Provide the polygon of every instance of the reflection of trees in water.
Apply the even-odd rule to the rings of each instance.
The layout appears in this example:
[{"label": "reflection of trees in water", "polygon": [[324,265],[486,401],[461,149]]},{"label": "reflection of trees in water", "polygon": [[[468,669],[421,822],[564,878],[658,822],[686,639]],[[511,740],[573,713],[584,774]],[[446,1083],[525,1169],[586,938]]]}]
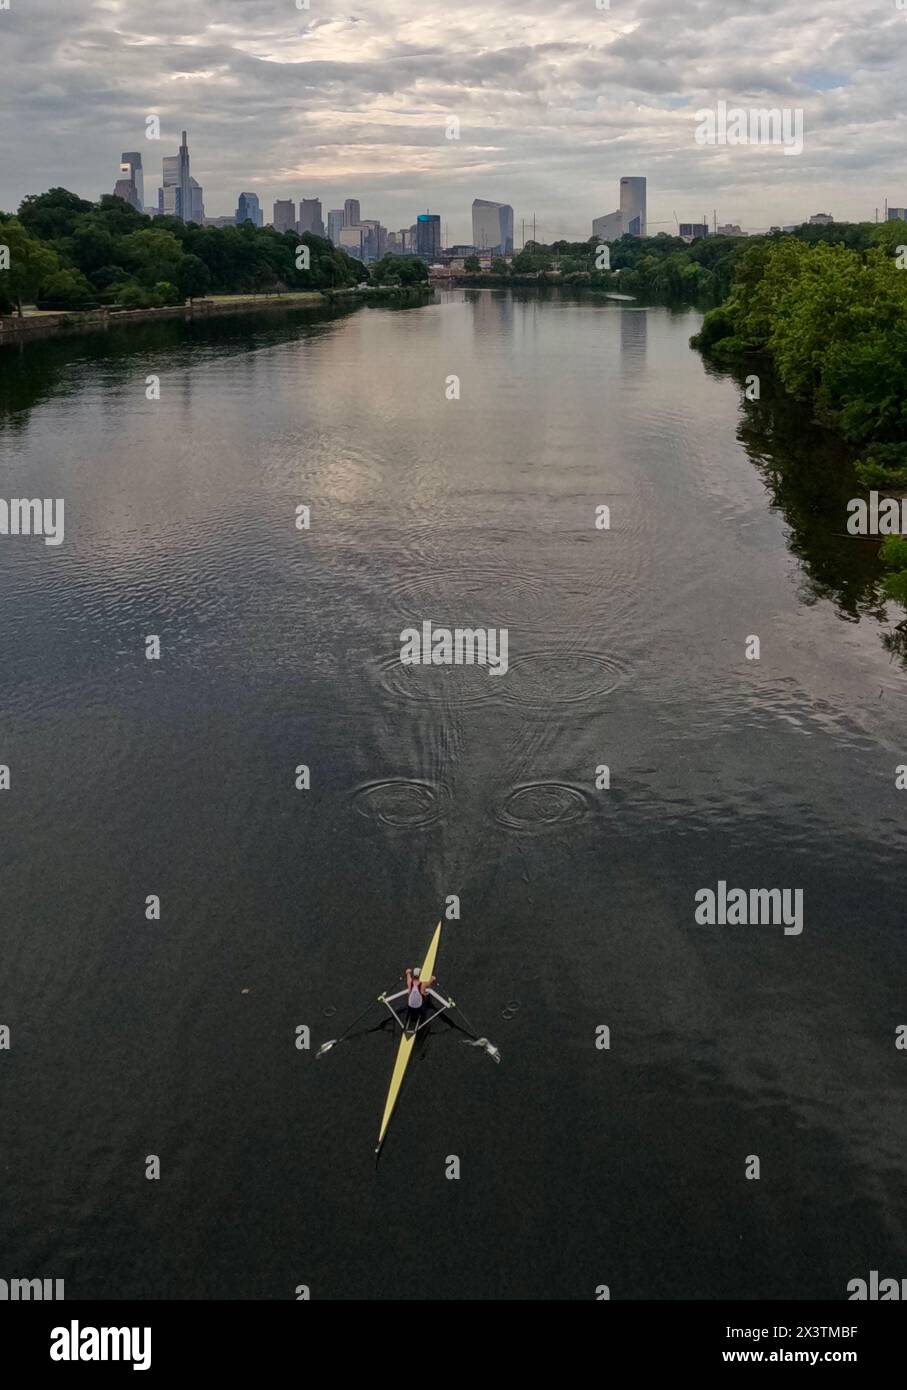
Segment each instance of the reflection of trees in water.
[{"label": "reflection of trees in water", "polygon": [[85,374],[102,371],[105,388],[134,381],[137,376],[160,371],[165,361],[199,346],[225,354],[240,353],[297,337],[301,324],[326,321],[351,312],[358,304],[301,306],[263,310],[261,314],[249,313],[192,320],[173,319],[126,325],[97,332],[42,338],[0,347],[0,435],[14,435],[26,428],[30,412],[46,401],[77,391]]},{"label": "reflection of trees in water", "polygon": [[[831,601],[842,620],[858,622],[863,615],[887,622],[877,541],[847,535],[847,501],[865,494],[855,478],[849,448],[837,437],[814,423],[807,409],[790,398],[772,377],[770,364],[762,361],[745,367],[726,369],[708,363],[709,374],[733,377],[741,388],[742,415],[737,436],[764,480],[774,506],[781,511],[789,528],[789,546],[800,562],[804,585],[804,602]],[[743,393],[746,377],[754,372],[760,377],[761,400],[748,402]]]},{"label": "reflection of trees in water", "polygon": [[907,618],[888,632],[883,635],[882,641],[884,648],[894,657],[896,657],[907,666]]}]

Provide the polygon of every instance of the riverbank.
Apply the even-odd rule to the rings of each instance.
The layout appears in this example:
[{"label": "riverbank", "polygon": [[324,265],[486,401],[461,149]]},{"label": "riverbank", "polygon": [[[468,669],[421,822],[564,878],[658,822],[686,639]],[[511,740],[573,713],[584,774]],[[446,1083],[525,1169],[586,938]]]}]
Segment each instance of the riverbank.
[{"label": "riverbank", "polygon": [[220,315],[251,312],[280,308],[314,307],[324,302],[327,296],[318,291],[284,293],[280,295],[226,295],[188,301],[184,304],[133,310],[120,310],[105,308],[83,311],[34,311],[21,318],[17,316],[0,316],[0,346],[40,338],[171,319],[207,319]]},{"label": "riverbank", "polygon": [[289,292],[278,295],[231,295],[213,296],[177,305],[133,310],[101,309],[59,312],[32,310],[23,316],[0,316],[0,346],[43,338],[172,319],[208,319],[218,316],[278,309],[312,308],[323,305],[356,301],[400,306],[427,301],[433,292],[428,286],[361,286],[319,291]]}]

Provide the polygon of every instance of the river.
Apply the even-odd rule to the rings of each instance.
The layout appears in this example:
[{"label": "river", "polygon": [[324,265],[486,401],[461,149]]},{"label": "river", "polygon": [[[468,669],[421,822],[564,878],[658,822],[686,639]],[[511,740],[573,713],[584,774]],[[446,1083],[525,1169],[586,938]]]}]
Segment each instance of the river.
[{"label": "river", "polygon": [[[907,1022],[903,885],[907,678],[879,592],[875,545],[842,535],[851,480],[834,442],[767,387],[757,403],[687,346],[699,314],[608,300],[454,290],[419,308],[168,323],[4,351],[0,384],[0,456],[7,497],[65,498],[64,544],[11,536],[0,541],[3,724],[0,754],[12,777],[1,797],[3,906],[0,1080],[3,1275],[65,1278],[67,1297],[289,1299],[304,1284],[317,1299],[594,1299],[603,1284],[614,1298],[843,1298],[852,1277],[907,1275],[904,1065],[895,1030]],[[413,1065],[377,1170],[371,1160],[396,1042],[378,1031],[315,1060],[315,1050],[420,958],[449,895],[461,906],[443,934],[438,975],[477,1027],[501,1047],[501,1066],[440,1030]],[[424,623],[508,631],[510,669],[402,665],[400,631]],[[803,891],[803,927],[696,924],[694,894],[722,883]]]}]

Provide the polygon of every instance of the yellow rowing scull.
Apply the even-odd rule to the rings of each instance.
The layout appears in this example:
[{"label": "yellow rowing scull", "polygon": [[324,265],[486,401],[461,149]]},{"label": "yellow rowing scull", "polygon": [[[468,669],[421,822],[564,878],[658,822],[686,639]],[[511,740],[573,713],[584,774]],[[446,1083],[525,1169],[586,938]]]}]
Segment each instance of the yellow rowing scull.
[{"label": "yellow rowing scull", "polygon": [[[416,1039],[416,1030],[403,1030],[391,1078],[375,1151],[376,1156],[380,1153],[395,1106],[397,1102]],[[439,944],[442,924],[439,922],[425,956],[421,969],[420,978],[426,981],[430,980],[433,975]]]}]

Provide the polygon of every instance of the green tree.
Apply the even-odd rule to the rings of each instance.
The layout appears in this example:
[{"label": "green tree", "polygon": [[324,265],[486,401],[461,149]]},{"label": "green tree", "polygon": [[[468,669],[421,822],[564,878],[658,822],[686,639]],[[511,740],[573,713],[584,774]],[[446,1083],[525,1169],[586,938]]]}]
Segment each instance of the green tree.
[{"label": "green tree", "polygon": [[16,307],[18,315],[22,316],[24,302],[32,302],[39,294],[43,283],[60,268],[58,257],[51,247],[30,236],[19,220],[12,218],[3,223],[0,229],[0,247],[6,247],[10,264],[8,270],[0,270],[0,294]]},{"label": "green tree", "polygon": [[139,285],[132,280],[119,286],[117,290],[117,303],[125,309],[136,309],[150,307],[153,297],[151,291]]},{"label": "green tree", "polygon": [[80,271],[89,276],[103,266],[117,262],[119,242],[111,231],[93,213],[79,218],[70,234],[58,242],[61,251]]},{"label": "green tree", "polygon": [[376,284],[387,284],[389,276],[397,283],[407,286],[413,286],[427,283],[429,278],[428,268],[425,262],[418,257],[402,256],[388,254],[370,266],[371,280]]},{"label": "green tree", "polygon": [[478,255],[470,255],[465,258],[464,263],[464,271],[472,273],[478,273],[482,269]]},{"label": "green tree", "polygon": [[152,296],[162,305],[177,305],[183,303],[183,297],[177,286],[168,281],[159,281],[153,286]]},{"label": "green tree", "polygon": [[124,236],[152,225],[152,220],[115,195],[102,195],[94,214],[105,227],[116,236]]},{"label": "green tree", "polygon": [[178,285],[182,298],[191,300],[195,298],[204,296],[208,290],[211,278],[208,268],[202,260],[196,255],[185,255],[179,263],[178,276]]},{"label": "green tree", "polygon": [[170,231],[148,228],[135,231],[124,237],[119,244],[119,250],[127,266],[132,268],[139,283],[150,288],[159,281],[176,279],[183,254],[181,244]]},{"label": "green tree", "polygon": [[74,311],[91,307],[95,301],[95,296],[91,286],[87,280],[79,271],[69,268],[61,268],[48,276],[42,284],[40,294],[40,304],[42,308]]},{"label": "green tree", "polygon": [[512,271],[517,274],[530,274],[547,272],[551,267],[553,258],[548,248],[531,241],[526,243],[523,249],[512,258],[511,267]]},{"label": "green tree", "polygon": [[56,240],[70,234],[79,217],[92,211],[92,204],[61,187],[55,187],[42,194],[27,196],[20,205],[17,218],[32,236],[45,241]]}]

